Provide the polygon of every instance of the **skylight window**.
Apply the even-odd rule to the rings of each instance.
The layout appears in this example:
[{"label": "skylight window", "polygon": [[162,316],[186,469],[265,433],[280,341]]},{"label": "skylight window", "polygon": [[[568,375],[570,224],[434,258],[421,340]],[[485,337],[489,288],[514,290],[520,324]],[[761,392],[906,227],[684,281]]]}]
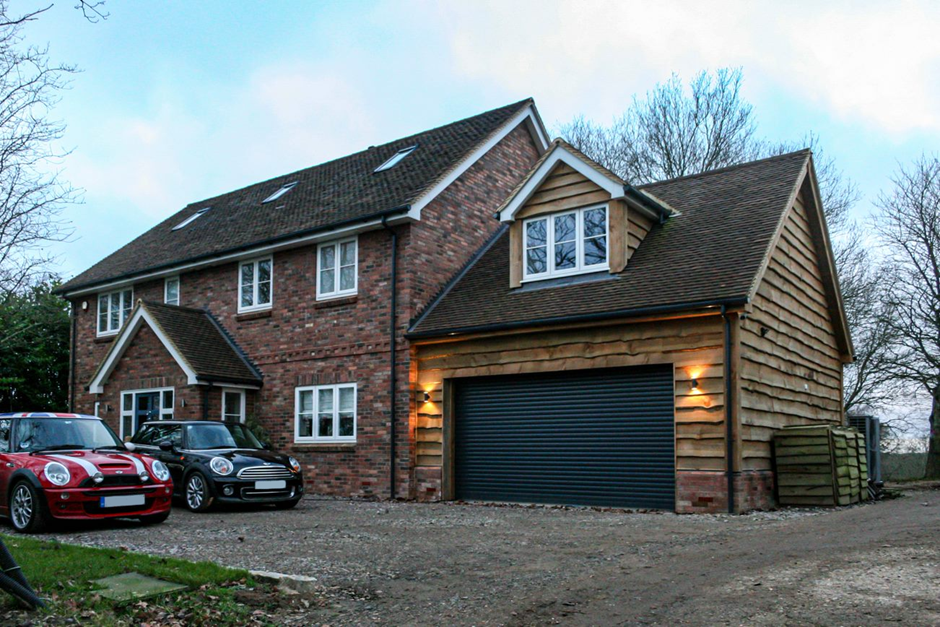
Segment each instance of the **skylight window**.
[{"label": "skylight window", "polygon": [[376,173],[391,169],[416,149],[418,145],[414,145],[398,151],[398,152],[373,171]]},{"label": "skylight window", "polygon": [[192,215],[188,217],[178,224],[171,229],[174,231],[184,228],[196,220],[211,209],[211,207],[207,207],[198,210]]},{"label": "skylight window", "polygon": [[262,201],[263,204],[271,202],[276,200],[280,198],[295,187],[297,184],[297,182],[292,182],[284,185],[268,197]]}]

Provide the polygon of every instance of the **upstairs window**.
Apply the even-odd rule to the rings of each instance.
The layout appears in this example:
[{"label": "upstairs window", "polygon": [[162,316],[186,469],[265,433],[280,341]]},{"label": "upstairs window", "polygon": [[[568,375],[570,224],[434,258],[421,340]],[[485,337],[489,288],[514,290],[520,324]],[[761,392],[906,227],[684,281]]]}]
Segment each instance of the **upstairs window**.
[{"label": "upstairs window", "polygon": [[238,313],[247,312],[271,308],[272,296],[273,258],[266,258],[243,262],[239,266]]},{"label": "upstairs window", "polygon": [[317,299],[321,300],[357,294],[357,239],[354,238],[321,244],[318,248],[318,262]]},{"label": "upstairs window", "polygon": [[173,232],[184,228],[196,220],[207,212],[211,209],[211,207],[207,207],[198,210],[193,214],[185,219],[181,222],[172,228]]},{"label": "upstairs window", "polygon": [[165,304],[174,305],[178,306],[180,303],[180,277],[170,277],[165,280],[165,293],[164,300]]},{"label": "upstairs window", "polygon": [[394,167],[417,148],[417,144],[400,150],[373,171],[376,173],[388,170]]},{"label": "upstairs window", "polygon": [[591,272],[608,269],[608,223],[607,206],[603,205],[531,218],[524,221],[523,236],[523,263],[525,280],[535,280]]},{"label": "upstairs window", "polygon": [[297,182],[292,182],[284,185],[272,194],[263,200],[262,204],[268,203],[277,200],[283,196],[297,185]]},{"label": "upstairs window", "polygon": [[133,306],[133,289],[127,289],[101,294],[98,298],[98,315],[97,336],[116,334],[129,316]]}]

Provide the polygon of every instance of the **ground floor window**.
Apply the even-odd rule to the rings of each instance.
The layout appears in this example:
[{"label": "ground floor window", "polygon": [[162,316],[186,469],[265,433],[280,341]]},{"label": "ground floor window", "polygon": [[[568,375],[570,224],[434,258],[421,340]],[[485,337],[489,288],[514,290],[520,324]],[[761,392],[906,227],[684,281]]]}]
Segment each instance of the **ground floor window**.
[{"label": "ground floor window", "polygon": [[357,387],[355,383],[320,386],[302,387],[296,389],[295,408],[295,442],[354,442],[356,438],[356,395]]},{"label": "ground floor window", "polygon": [[245,405],[246,407],[246,396],[244,390],[230,389],[223,389],[222,394],[222,420],[227,422],[244,423],[246,418]]},{"label": "ground floor window", "polygon": [[150,420],[169,420],[173,419],[175,393],[174,388],[159,388],[157,389],[123,391],[121,395],[121,408],[120,435],[122,439],[132,437],[143,423]]}]

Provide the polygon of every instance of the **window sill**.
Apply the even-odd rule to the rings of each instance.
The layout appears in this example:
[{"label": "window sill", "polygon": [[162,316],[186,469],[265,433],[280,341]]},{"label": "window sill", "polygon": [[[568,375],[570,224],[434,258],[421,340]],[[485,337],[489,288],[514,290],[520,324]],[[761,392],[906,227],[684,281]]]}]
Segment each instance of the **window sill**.
[{"label": "window sill", "polygon": [[349,442],[317,443],[305,442],[303,443],[294,443],[291,448],[295,451],[320,452],[322,453],[333,452],[339,453],[344,452],[351,452],[355,450],[356,446],[356,442]]},{"label": "window sill", "polygon": [[112,333],[114,334],[102,335],[98,336],[94,339],[94,343],[98,343],[101,344],[106,343],[110,343],[114,341],[118,334],[119,333]]},{"label": "window sill", "polygon": [[358,294],[356,294],[316,301],[313,308],[317,309],[349,305],[358,301]]},{"label": "window sill", "polygon": [[272,316],[272,308],[255,311],[249,311],[242,313],[238,313],[235,318],[236,322],[249,321],[259,319],[267,318]]}]

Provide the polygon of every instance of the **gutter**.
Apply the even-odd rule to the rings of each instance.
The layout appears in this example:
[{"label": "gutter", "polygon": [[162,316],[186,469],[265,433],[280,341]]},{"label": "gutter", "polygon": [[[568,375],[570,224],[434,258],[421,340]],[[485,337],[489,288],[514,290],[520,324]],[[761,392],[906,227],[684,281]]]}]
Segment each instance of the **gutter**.
[{"label": "gutter", "polygon": [[630,184],[624,184],[624,195],[651,211],[658,215],[660,224],[664,223],[666,219],[672,215],[673,210],[657,202],[652,198]]},{"label": "gutter", "polygon": [[406,213],[410,210],[411,205],[403,205],[391,209],[323,226],[291,233],[287,235],[271,238],[224,250],[147,268],[146,270],[132,272],[108,278],[53,290],[54,294],[68,297],[96,289],[102,289],[121,282],[151,278],[157,278],[156,275],[178,269],[188,264],[216,261],[228,256],[251,251],[257,248],[289,242],[293,239],[307,237],[374,220],[380,219],[384,222],[390,215]]},{"label": "gutter", "polygon": [[387,216],[382,217],[382,227],[391,235],[390,266],[390,309],[389,338],[390,348],[389,353],[390,370],[389,383],[389,409],[390,413],[389,442],[390,469],[389,474],[389,499],[394,501],[396,494],[396,390],[397,384],[396,363],[397,303],[397,254],[398,240],[397,233],[387,223]]},{"label": "gutter", "polygon": [[435,331],[409,332],[404,336],[409,340],[444,337],[469,334],[474,333],[512,330],[563,323],[572,323],[604,321],[613,319],[634,317],[652,314],[669,313],[694,309],[702,309],[721,308],[723,313],[729,307],[747,305],[748,297],[731,298],[714,300],[694,301],[669,305],[646,307],[587,314],[549,318],[533,319],[521,321],[466,327],[457,327]]}]

